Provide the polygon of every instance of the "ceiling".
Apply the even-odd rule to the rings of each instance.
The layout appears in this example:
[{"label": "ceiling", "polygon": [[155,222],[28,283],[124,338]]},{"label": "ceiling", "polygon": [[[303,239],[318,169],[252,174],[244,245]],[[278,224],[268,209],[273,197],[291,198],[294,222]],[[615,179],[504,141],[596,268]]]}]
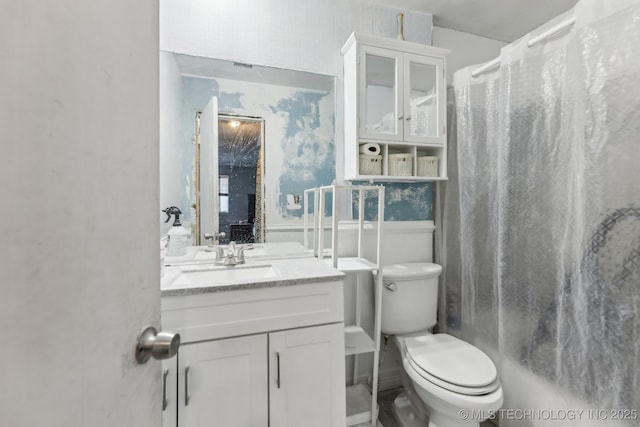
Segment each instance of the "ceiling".
[{"label": "ceiling", "polygon": [[578,0],[425,0],[387,0],[383,3],[388,6],[395,6],[402,9],[415,10],[432,14],[434,25],[470,33],[507,42],[514,41],[544,23],[574,6]]}]

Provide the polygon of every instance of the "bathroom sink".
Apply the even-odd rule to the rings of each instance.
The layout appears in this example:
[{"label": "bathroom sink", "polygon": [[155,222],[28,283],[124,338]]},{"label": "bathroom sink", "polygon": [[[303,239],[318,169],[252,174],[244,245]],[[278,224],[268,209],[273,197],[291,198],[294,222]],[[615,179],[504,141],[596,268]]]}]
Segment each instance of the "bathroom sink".
[{"label": "bathroom sink", "polygon": [[219,267],[205,266],[183,266],[171,284],[172,287],[200,285],[218,285],[231,284],[254,283],[275,278],[279,276],[278,271],[271,265],[240,265],[231,267],[217,266]]}]

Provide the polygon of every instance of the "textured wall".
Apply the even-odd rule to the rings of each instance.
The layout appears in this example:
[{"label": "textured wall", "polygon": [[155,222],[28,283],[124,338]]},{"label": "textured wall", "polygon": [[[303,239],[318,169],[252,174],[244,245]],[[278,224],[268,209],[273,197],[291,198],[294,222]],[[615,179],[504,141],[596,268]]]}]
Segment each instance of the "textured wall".
[{"label": "textured wall", "polygon": [[410,41],[431,44],[432,15],[414,11],[408,11],[376,4],[369,0],[327,0],[314,2],[295,0],[242,0],[226,1],[192,0],[185,2],[170,0],[161,0],[160,45],[162,50],[193,55],[335,75],[341,72],[341,60],[340,49],[352,31],[391,37],[396,37],[396,13],[405,12],[405,38]]}]

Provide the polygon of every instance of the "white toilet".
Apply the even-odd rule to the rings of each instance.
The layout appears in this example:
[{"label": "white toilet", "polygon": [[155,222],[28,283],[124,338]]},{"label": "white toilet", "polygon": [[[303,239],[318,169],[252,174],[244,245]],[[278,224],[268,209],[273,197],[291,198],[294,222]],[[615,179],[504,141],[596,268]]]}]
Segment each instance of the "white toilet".
[{"label": "white toilet", "polygon": [[437,324],[438,277],[442,269],[440,265],[429,263],[407,263],[383,267],[382,315],[382,333],[394,336],[394,340],[401,353],[404,371],[403,381],[404,393],[398,397],[394,403],[393,411],[401,427],[416,427],[420,426],[439,427],[478,426],[482,413],[487,417],[502,406],[503,396],[496,368],[490,358],[477,348],[455,337],[445,334],[433,334],[429,331]]}]

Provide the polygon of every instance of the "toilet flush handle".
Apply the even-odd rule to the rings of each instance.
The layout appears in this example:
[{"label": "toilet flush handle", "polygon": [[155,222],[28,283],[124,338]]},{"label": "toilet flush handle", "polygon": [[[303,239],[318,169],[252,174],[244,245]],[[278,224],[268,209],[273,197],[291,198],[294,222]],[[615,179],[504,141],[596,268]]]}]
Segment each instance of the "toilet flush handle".
[{"label": "toilet flush handle", "polygon": [[391,282],[392,283],[385,283],[384,285],[386,289],[393,292],[397,291],[398,287],[395,283]]}]

